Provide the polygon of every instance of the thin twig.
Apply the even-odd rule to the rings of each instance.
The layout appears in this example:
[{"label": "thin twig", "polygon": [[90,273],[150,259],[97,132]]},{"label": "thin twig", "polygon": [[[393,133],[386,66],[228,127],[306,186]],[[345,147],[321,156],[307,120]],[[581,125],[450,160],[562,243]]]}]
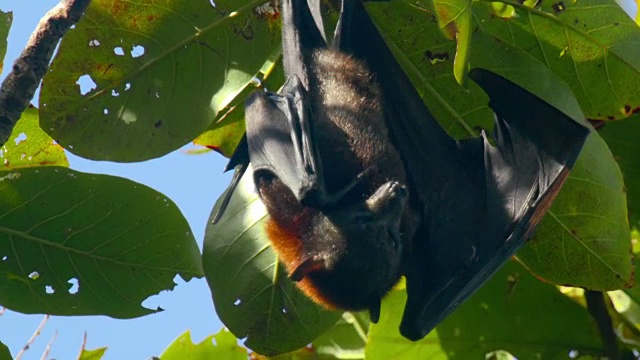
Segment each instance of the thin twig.
[{"label": "thin twig", "polygon": [[620,355],[617,335],[614,330],[613,323],[606,304],[605,300],[607,296],[605,293],[597,291],[585,290],[584,294],[587,305],[587,309],[590,314],[595,320],[603,342],[606,354],[611,360],[619,359]]},{"label": "thin twig", "polygon": [[80,359],[82,355],[86,348],[87,340],[87,335],[86,330],[83,334],[83,340],[79,353],[77,357],[77,359]]},{"label": "thin twig", "polygon": [[31,337],[16,356],[14,360],[20,360],[23,355],[30,347],[35,341],[36,339],[40,334],[47,322],[49,318],[49,315],[45,315],[45,316],[34,332]]},{"label": "thin twig", "polygon": [[78,21],[92,0],[62,0],[59,4],[49,11],[40,21],[27,43],[25,48],[14,63],[11,71],[0,87],[0,146],[4,145],[8,140],[15,125],[33,97],[35,92],[47,70],[54,51],[59,41],[69,29],[73,25]]},{"label": "thin twig", "polygon": [[41,360],[46,360],[48,357],[52,347],[53,342],[56,340],[58,333],[57,329],[56,329],[53,336],[52,337],[47,344],[47,345],[43,354],[41,357]]}]

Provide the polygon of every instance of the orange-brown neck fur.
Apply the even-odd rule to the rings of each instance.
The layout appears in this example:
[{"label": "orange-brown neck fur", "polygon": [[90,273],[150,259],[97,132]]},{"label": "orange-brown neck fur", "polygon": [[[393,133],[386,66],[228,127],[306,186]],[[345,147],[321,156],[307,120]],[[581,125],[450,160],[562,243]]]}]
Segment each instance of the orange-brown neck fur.
[{"label": "orange-brown neck fur", "polygon": [[[293,273],[295,269],[299,266],[303,260],[302,248],[302,240],[295,234],[286,230],[277,223],[273,219],[269,218],[265,225],[265,230],[270,241],[280,260],[285,266],[289,274]],[[309,279],[305,277],[300,281],[295,284],[310,298],[315,302],[324,307],[331,310],[335,309],[335,305],[326,297],[320,293],[316,287],[311,283]]]}]

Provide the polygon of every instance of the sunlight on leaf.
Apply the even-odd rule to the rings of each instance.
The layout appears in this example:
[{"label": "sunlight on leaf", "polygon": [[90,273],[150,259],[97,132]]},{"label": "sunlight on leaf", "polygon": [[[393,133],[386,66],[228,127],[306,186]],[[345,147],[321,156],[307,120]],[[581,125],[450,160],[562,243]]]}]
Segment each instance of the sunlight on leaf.
[{"label": "sunlight on leaf", "polygon": [[54,143],[53,139],[46,134],[39,126],[38,110],[32,107],[28,107],[22,114],[21,118],[16,124],[9,139],[0,149],[0,162],[1,160],[0,170],[14,170],[22,168],[45,166],[61,166],[68,167],[69,163],[62,147]]}]

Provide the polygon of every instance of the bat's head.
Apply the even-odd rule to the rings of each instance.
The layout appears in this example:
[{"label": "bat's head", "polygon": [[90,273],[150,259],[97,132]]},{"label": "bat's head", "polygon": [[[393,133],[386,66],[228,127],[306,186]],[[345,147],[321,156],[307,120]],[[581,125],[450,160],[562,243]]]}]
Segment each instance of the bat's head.
[{"label": "bat's head", "polygon": [[401,233],[402,220],[406,210],[408,195],[407,188],[394,180],[381,185],[371,196],[358,202],[320,213],[316,218],[315,223],[302,239],[302,253],[298,264],[289,269],[291,278],[298,282],[300,288],[313,299],[325,306],[353,310],[369,309],[373,320],[377,321],[379,314],[380,300],[398,280],[401,274],[401,260],[403,249],[403,243]]}]

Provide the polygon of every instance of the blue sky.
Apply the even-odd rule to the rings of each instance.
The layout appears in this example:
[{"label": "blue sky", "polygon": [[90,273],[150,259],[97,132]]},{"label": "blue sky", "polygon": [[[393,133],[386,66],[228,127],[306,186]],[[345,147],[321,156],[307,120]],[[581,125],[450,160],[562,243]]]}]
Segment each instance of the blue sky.
[{"label": "blue sky", "polygon": [[[57,337],[48,358],[64,360],[77,358],[85,330],[88,337],[87,348],[109,347],[103,359],[147,359],[153,355],[159,355],[170,342],[187,329],[191,329],[193,341],[199,341],[206,336],[219,330],[222,326],[215,314],[209,290],[204,279],[195,279],[186,284],[179,277],[175,280],[179,285],[171,292],[164,292],[145,301],[143,305],[151,308],[162,307],[164,312],[136,319],[120,320],[102,316],[74,317],[52,317],[35,343],[26,353],[22,360],[40,359],[47,344],[57,330]],[[205,225],[213,204],[230,180],[230,175],[221,173],[227,160],[217,154],[191,155],[184,153],[188,146],[162,158],[140,163],[126,164],[88,161],[68,154],[71,168],[84,172],[107,174],[128,178],[151,187],[165,194],[175,202],[186,217],[201,248]],[[14,20],[9,37],[8,50],[5,59],[5,71],[0,78],[4,79],[6,72],[20,52],[41,17],[51,8],[57,4],[59,0],[0,0],[0,10],[13,11]],[[0,340],[8,345],[14,357],[28,340],[42,319],[43,315],[25,315],[7,311],[0,319]]]}]

